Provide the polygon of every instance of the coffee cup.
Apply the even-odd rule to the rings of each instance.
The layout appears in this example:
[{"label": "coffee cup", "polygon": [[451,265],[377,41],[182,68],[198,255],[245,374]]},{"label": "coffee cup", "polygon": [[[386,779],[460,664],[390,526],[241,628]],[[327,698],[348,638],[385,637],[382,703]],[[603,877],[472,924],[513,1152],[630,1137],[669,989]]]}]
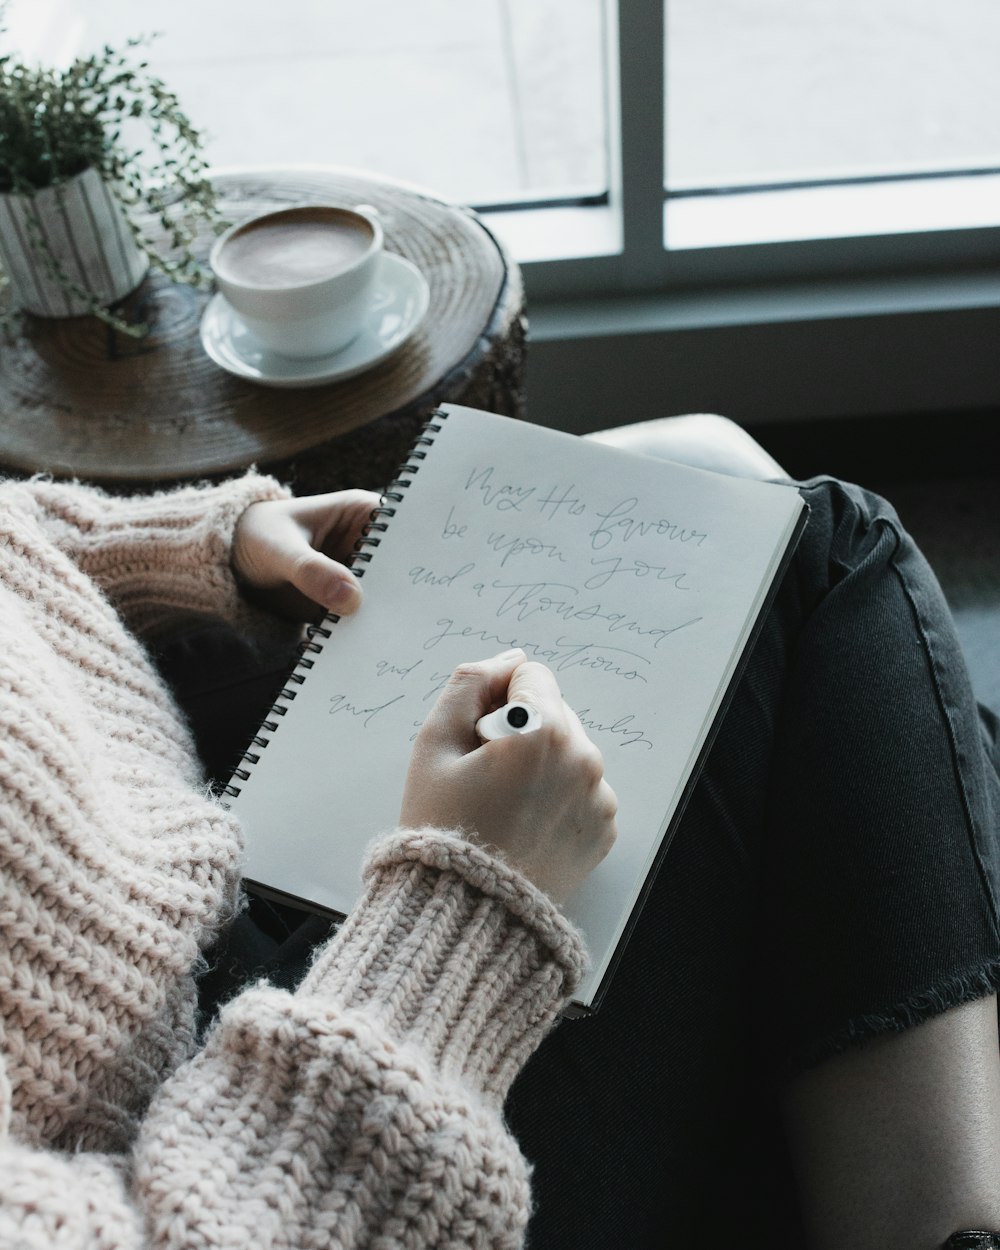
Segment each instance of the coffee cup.
[{"label": "coffee cup", "polygon": [[372,300],[383,247],[383,230],[376,216],[368,212],[328,205],[305,205],[269,212],[228,229],[214,244],[209,261],[219,291],[262,347],[290,358],[309,358],[330,355],[346,347],[359,333]]}]

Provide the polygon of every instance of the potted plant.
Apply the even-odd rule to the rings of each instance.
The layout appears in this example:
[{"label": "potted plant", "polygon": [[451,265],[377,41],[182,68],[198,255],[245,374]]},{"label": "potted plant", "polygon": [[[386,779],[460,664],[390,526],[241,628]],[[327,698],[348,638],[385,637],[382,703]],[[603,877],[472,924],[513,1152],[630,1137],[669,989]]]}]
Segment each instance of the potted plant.
[{"label": "potted plant", "polygon": [[138,286],[151,262],[178,281],[202,283],[205,271],[191,248],[201,227],[219,227],[215,196],[202,155],[203,140],[182,109],[178,100],[135,53],[147,41],[133,38],[120,51],[108,46],[61,69],[26,64],[10,54],[0,56],[0,277],[6,276],[16,306],[42,317],[94,313],[123,329],[141,333],[144,327],[127,327],[106,308]]}]

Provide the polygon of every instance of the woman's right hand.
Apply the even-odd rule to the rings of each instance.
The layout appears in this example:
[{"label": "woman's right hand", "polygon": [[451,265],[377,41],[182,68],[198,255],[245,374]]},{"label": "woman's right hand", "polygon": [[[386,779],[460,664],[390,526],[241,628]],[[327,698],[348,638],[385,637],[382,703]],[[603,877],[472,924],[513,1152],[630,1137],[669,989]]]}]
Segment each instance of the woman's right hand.
[{"label": "woman's right hand", "polygon": [[[454,672],[417,735],[404,792],[401,821],[407,827],[431,826],[462,829],[469,837],[495,850],[558,903],[564,901],[611,849],[616,837],[616,796],[603,777],[603,759],[571,709],[564,703],[552,672],[543,665],[527,661],[522,651],[511,651],[482,662],[462,665]],[[480,743],[474,728],[479,717],[515,699],[538,710],[543,724],[531,733]]]}]

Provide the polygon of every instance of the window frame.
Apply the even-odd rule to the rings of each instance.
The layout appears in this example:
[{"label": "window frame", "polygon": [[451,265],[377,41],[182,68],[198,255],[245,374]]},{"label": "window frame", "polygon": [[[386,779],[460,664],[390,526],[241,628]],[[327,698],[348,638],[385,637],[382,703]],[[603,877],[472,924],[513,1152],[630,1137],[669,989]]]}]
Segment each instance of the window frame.
[{"label": "window frame", "polygon": [[[591,408],[617,412],[623,361],[630,361],[631,414],[638,417],[709,407],[712,387],[698,387],[705,370],[729,368],[738,333],[764,328],[771,352],[786,365],[770,392],[772,403],[741,389],[737,374],[728,394],[728,415],[747,421],[895,410],[900,407],[1000,406],[1000,372],[982,355],[971,361],[965,387],[955,388],[951,369],[932,377],[929,362],[941,352],[968,352],[1000,332],[1000,194],[996,224],[775,242],[666,250],[664,223],[671,201],[664,191],[664,0],[605,0],[610,187],[606,203],[484,214],[520,259],[527,293],[532,342],[530,395],[533,419],[581,431],[603,423],[577,410],[583,394],[567,383],[568,370],[588,378]],[[871,356],[858,372],[858,385],[810,395],[808,374],[849,371],[860,328]],[[657,368],[636,370],[646,359],[673,358],[681,335],[691,349],[688,365],[665,378]],[[879,354],[888,353],[912,385],[871,387]],[[920,327],[900,321],[918,314],[933,319]],[[628,417],[604,418],[609,426]]]}]

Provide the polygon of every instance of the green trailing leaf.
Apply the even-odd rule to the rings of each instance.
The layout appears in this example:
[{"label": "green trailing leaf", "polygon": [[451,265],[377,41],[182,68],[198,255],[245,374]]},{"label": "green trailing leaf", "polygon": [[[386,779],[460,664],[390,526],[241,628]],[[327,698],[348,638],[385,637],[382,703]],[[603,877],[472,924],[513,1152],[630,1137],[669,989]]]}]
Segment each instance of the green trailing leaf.
[{"label": "green trailing leaf", "polygon": [[[0,54],[0,192],[28,193],[60,184],[93,166],[121,200],[137,242],[152,264],[179,281],[207,286],[208,277],[189,245],[205,227],[217,232],[223,225],[203,154],[204,138],[184,112],[176,95],[151,73],[145,60],[135,59],[135,50],[151,42],[146,36],[128,39],[121,51],[107,45],[99,52],[78,59],[62,70],[26,64],[7,51]],[[3,6],[0,2],[0,50],[4,41]],[[144,126],[147,139],[137,148],[137,129]],[[93,312],[120,325],[119,321],[95,306]]]}]

